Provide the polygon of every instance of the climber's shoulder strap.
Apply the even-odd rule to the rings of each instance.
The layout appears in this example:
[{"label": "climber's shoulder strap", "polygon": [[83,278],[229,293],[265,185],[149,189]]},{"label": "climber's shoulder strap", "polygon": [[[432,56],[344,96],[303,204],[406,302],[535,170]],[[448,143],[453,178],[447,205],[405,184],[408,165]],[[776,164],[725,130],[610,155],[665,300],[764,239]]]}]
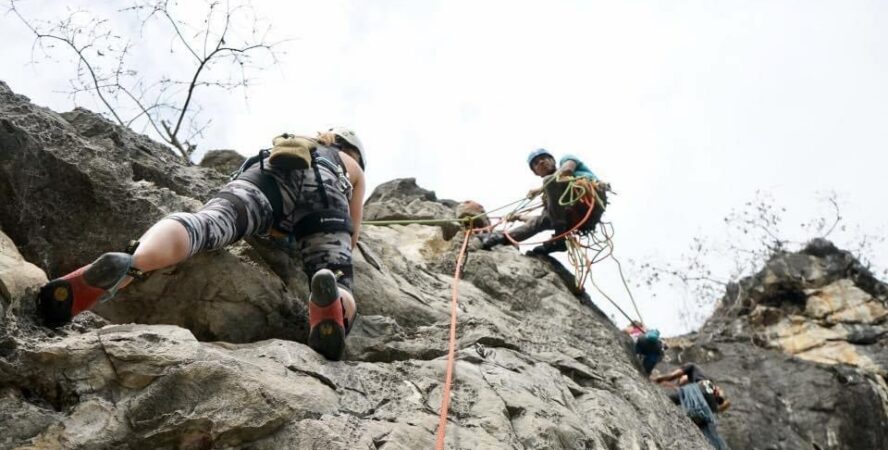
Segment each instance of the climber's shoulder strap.
[{"label": "climber's shoulder strap", "polygon": [[[352,195],[353,187],[349,179],[347,169],[340,155],[338,150],[320,145],[318,145],[312,152],[312,165],[319,182],[321,178],[319,168],[323,166],[337,176],[337,188],[346,195],[350,201]],[[325,207],[329,207],[329,203],[326,199],[326,193],[323,189],[323,184],[321,184],[322,190],[322,194],[325,198]]]},{"label": "climber's shoulder strap", "polygon": [[319,164],[325,166],[333,172],[336,173],[343,172],[347,172],[344,163],[341,158],[338,150],[318,144],[314,150],[314,160]]}]

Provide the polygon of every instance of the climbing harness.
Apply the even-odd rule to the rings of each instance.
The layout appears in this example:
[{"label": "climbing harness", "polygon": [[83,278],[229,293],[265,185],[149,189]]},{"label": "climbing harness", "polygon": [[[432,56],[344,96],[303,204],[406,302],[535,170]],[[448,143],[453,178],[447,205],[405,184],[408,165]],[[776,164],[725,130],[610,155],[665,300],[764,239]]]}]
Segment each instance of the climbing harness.
[{"label": "climbing harness", "polygon": [[[272,208],[273,224],[272,228],[277,234],[288,235],[292,239],[296,239],[319,232],[354,232],[350,216],[347,211],[331,208],[325,184],[319,168],[324,167],[337,175],[336,187],[349,198],[351,197],[353,189],[344,166],[336,151],[325,147],[311,149],[311,169],[314,173],[324,208],[312,211],[297,222],[289,232],[280,228],[280,223],[284,219],[283,198],[277,180],[265,169],[265,161],[270,153],[270,149],[262,149],[255,155],[247,159],[231,176],[231,180],[245,180],[257,186],[269,202]],[[230,193],[224,191],[215,195],[232,203],[237,211],[238,222],[236,226],[239,231],[245,229],[247,220],[246,207],[241,199]],[[257,171],[247,170],[258,163],[261,168]]]}]

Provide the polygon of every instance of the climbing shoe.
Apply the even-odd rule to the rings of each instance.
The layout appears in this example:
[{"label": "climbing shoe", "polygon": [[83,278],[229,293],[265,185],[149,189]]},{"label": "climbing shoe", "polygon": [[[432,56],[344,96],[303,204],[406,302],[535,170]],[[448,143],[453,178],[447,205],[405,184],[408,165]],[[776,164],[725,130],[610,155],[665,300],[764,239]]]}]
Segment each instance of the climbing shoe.
[{"label": "climbing shoe", "polygon": [[330,360],[340,360],[344,352],[346,332],[345,321],[345,311],[335,274],[327,269],[321,269],[314,274],[311,281],[311,289],[309,305],[309,321],[310,327],[308,345],[314,350]]},{"label": "climbing shoe", "polygon": [[312,151],[315,147],[314,142],[306,138],[295,136],[291,134],[283,134],[273,139],[273,147],[270,153],[269,162],[277,168],[285,170],[303,170],[310,167],[312,160]]},{"label": "climbing shoe", "polygon": [[480,236],[481,243],[480,247],[485,250],[489,250],[496,246],[505,244],[506,239],[503,233],[499,232],[492,232],[484,235]]},{"label": "climbing shoe", "polygon": [[563,239],[553,242],[549,241],[535,247],[526,254],[530,255],[534,255],[538,256],[547,255],[553,252],[561,252],[567,250],[565,242]]},{"label": "climbing shoe", "polygon": [[125,253],[118,253],[105,253],[92,263],[60,278],[52,280],[42,287],[38,295],[37,308],[39,314],[47,326],[56,327],[66,324],[76,315],[91,308],[98,302],[104,302],[113,297],[126,276],[131,275],[137,278],[141,272],[136,269],[132,268],[132,255]]}]

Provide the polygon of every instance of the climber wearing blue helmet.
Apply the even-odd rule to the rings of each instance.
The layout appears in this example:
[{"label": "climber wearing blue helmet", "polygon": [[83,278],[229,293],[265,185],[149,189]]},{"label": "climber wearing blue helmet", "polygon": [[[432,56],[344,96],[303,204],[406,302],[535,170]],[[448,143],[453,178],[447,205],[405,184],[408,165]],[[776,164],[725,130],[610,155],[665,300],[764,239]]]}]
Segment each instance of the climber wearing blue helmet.
[{"label": "climber wearing blue helmet", "polygon": [[637,356],[641,361],[643,369],[646,375],[650,375],[655,367],[663,358],[666,345],[661,339],[659,330],[655,329],[648,329],[639,322],[633,322],[624,330],[634,341],[634,350]]},{"label": "climber wearing blue helmet", "polygon": [[[527,162],[531,170],[540,177],[544,177],[555,173],[554,167],[555,157],[544,148],[540,148],[533,151],[528,155]],[[559,162],[558,176],[571,176],[582,177],[597,181],[598,177],[577,157],[569,154],[562,157]],[[535,166],[540,166],[540,172],[535,168]]]},{"label": "climber wearing blue helmet", "polygon": [[[527,219],[524,224],[509,231],[509,236],[516,241],[523,241],[545,230],[554,230],[559,235],[573,228],[587,216],[588,208],[585,204],[578,204],[568,207],[561,206],[558,200],[568,185],[565,178],[582,178],[597,184],[596,193],[599,200],[587,221],[581,226],[580,231],[592,231],[599,222],[607,202],[604,186],[598,183],[598,177],[578,158],[572,155],[566,155],[559,160],[557,167],[555,157],[543,147],[530,152],[527,158],[527,163],[532,172],[544,180],[543,187],[529,190],[527,198],[532,198],[541,193],[545,194],[543,200],[546,207],[544,213]],[[549,241],[530,250],[532,254],[542,255],[557,251],[566,251],[566,246],[563,238]],[[493,232],[481,237],[481,248],[487,249],[507,243],[503,232]]]}]

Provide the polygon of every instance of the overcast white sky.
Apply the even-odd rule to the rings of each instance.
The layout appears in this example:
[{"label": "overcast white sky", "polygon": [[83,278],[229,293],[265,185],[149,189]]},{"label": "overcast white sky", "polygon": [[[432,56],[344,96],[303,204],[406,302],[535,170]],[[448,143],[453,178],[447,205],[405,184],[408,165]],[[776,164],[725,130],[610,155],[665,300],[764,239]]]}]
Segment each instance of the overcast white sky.
[{"label": "overcast white sky", "polygon": [[[367,174],[371,186],[398,177],[413,177],[443,198],[474,199],[491,208],[516,200],[538,182],[524,163],[527,152],[542,145],[557,155],[576,153],[618,192],[606,216],[616,226],[616,251],[623,261],[675,260],[696,235],[728,240],[722,218],[763,189],[786,207],[788,224],[804,223],[818,213],[818,198],[830,190],[839,194],[846,223],[856,229],[834,235],[840,245],[850,245],[860,232],[884,237],[888,221],[883,184],[888,133],[888,3],[875,1],[563,1],[447,1],[255,1],[257,13],[270,19],[277,36],[293,38],[279,67],[262,74],[245,104],[242,94],[199,93],[197,99],[214,119],[201,148],[234,148],[246,155],[268,145],[271,137],[285,130],[308,133],[339,124],[355,128],[369,151]],[[72,67],[60,52],[60,63],[29,65],[32,38],[21,24],[8,15],[0,19],[0,79],[35,102],[63,112],[73,105],[63,93]],[[679,318],[678,310],[689,301],[687,293],[662,287],[657,298],[643,288],[634,291],[647,321],[672,335],[692,326]],[[161,41],[139,56],[144,74],[170,65],[168,42]],[[608,292],[629,307],[611,262],[603,262],[595,273]],[[28,1],[20,4],[25,11],[44,18],[64,16],[60,1]],[[94,11],[110,11],[120,2],[79,2]],[[884,243],[876,249],[876,265],[888,267]]]}]

